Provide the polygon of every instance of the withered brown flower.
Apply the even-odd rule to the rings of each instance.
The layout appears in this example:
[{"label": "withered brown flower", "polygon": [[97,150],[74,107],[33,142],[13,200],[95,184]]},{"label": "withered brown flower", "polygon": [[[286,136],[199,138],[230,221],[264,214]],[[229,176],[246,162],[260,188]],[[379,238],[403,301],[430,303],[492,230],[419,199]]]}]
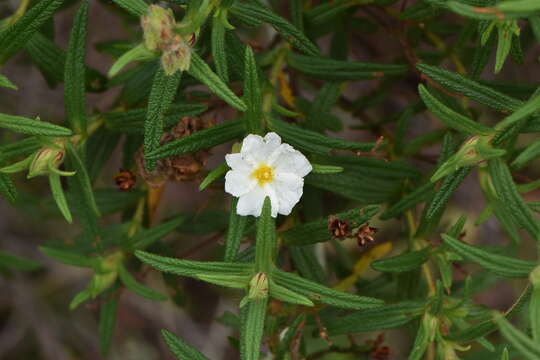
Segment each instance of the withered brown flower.
[{"label": "withered brown flower", "polygon": [[333,215],[330,215],[328,219],[328,229],[332,235],[333,236],[337,238],[341,238],[350,237],[351,233],[348,221],[344,220],[340,220],[340,219]]},{"label": "withered brown flower", "polygon": [[120,191],[126,191],[131,190],[134,186],[136,182],[136,177],[131,171],[122,169],[119,169],[119,173],[117,173],[114,177],[115,182],[117,186]]},{"label": "withered brown flower", "polygon": [[368,243],[371,243],[375,241],[374,235],[378,232],[378,228],[370,227],[368,222],[365,225],[361,226],[358,230],[356,234],[357,241],[359,246],[364,246]]},{"label": "withered brown flower", "polygon": [[[210,151],[205,149],[195,152],[158,160],[155,170],[150,172],[145,169],[144,162],[143,147],[138,152],[136,158],[140,175],[151,187],[159,187],[168,181],[175,182],[189,182],[202,179],[202,172],[210,155]],[[205,129],[213,125],[213,121],[206,121],[199,117],[184,117],[170,131],[163,134],[159,144],[163,145],[172,141],[192,134],[197,131]]]}]

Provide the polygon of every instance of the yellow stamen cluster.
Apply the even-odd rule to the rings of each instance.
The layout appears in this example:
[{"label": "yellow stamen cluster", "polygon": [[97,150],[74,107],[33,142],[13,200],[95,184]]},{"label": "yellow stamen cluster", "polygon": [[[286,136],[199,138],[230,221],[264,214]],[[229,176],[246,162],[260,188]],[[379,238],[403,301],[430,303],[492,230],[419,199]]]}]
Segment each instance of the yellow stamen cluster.
[{"label": "yellow stamen cluster", "polygon": [[269,182],[273,181],[274,174],[273,173],[273,168],[270,167],[265,164],[260,164],[259,167],[250,175],[258,181],[259,186],[262,186]]}]

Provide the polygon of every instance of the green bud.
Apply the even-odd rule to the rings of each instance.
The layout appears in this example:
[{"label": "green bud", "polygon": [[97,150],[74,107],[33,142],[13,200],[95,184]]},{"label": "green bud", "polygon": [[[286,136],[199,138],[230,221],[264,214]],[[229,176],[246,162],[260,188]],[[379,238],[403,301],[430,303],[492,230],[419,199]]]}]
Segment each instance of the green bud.
[{"label": "green bud", "polygon": [[529,276],[529,279],[534,288],[540,288],[540,266],[535,267]]},{"label": "green bud", "polygon": [[480,136],[477,135],[470,138],[465,142],[457,152],[442,165],[439,168],[432,177],[430,181],[434,182],[464,166],[469,166],[478,164],[486,160],[504,155],[506,150],[493,148],[491,141],[494,135]]},{"label": "green bud", "polygon": [[102,274],[112,273],[118,271],[118,267],[119,265],[123,259],[123,254],[121,251],[117,251],[101,259],[101,260],[98,266],[97,271]]},{"label": "green bud", "polygon": [[173,13],[171,9],[166,9],[157,5],[150,5],[148,8],[148,14],[141,17],[141,24],[144,34],[143,34],[145,46],[152,51],[165,49],[168,43],[174,37],[173,29],[175,25],[175,21]]},{"label": "green bud", "polygon": [[94,298],[101,293],[107,289],[116,281],[117,277],[117,272],[112,272],[108,273],[102,274],[97,273],[93,276],[92,280],[89,286],[89,290],[92,298]]},{"label": "green bud", "polygon": [[253,276],[250,282],[250,286],[249,293],[248,297],[252,299],[262,299],[268,297],[268,279],[267,275],[263,272],[259,272]]},{"label": "green bud", "polygon": [[177,70],[184,71],[189,69],[191,62],[191,48],[180,35],[175,35],[172,40],[168,43],[167,47],[164,51],[161,58],[161,62],[166,74],[169,75],[173,75]]},{"label": "green bud", "polygon": [[55,140],[52,144],[44,147],[39,150],[34,156],[29,166],[29,170],[27,178],[32,178],[36,176],[49,174],[51,168],[57,169],[63,162],[65,155],[64,140]]}]

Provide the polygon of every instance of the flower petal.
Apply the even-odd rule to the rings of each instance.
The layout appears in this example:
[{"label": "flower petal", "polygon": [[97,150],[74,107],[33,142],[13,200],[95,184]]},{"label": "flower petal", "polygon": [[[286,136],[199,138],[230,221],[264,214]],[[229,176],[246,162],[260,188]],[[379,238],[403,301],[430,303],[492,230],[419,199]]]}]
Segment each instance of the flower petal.
[{"label": "flower petal", "polygon": [[253,166],[255,166],[261,163],[267,163],[269,157],[281,144],[281,138],[275,133],[267,133],[264,138],[257,135],[250,134],[244,139],[241,151],[241,154],[244,159]]},{"label": "flower petal", "polygon": [[238,170],[238,171],[251,173],[253,171],[253,167],[243,158],[241,154],[237,153],[233,154],[226,154],[225,157],[226,162],[229,167],[234,170]]},{"label": "flower petal", "polygon": [[253,189],[256,185],[255,179],[251,178],[250,173],[236,170],[230,170],[226,173],[225,180],[225,191],[236,197],[239,197],[247,193]]},{"label": "flower petal", "polygon": [[268,165],[273,166],[276,170],[276,172],[282,172],[291,173],[301,177],[306,176],[312,170],[312,166],[306,157],[301,153],[288,144],[281,144],[271,155],[269,158]]},{"label": "flower petal", "polygon": [[261,215],[263,203],[266,196],[265,190],[261,187],[255,186],[252,190],[240,196],[237,205],[237,214],[243,216],[252,215],[258,217]]},{"label": "flower petal", "polygon": [[289,215],[294,207],[299,201],[303,193],[303,186],[304,182],[302,177],[289,173],[280,173],[276,175],[275,180],[272,185],[279,202],[279,207],[278,212],[283,215]]}]

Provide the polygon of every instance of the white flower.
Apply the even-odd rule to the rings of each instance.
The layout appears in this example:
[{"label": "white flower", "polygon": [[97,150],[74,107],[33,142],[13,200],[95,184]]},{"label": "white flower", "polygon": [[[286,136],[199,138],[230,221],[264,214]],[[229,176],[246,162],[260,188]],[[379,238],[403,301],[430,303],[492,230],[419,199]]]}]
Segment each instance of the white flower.
[{"label": "white flower", "polygon": [[281,138],[276,133],[270,132],[263,138],[257,135],[250,134],[243,141],[241,152],[236,154],[226,154],[226,161],[231,170],[227,172],[225,179],[225,191],[239,198],[237,206],[237,213],[244,216],[249,215],[260,216],[264,200],[267,196],[271,199],[272,217],[276,217],[278,213],[284,215],[288,215],[301,198],[303,190],[303,179],[313,168],[305,156],[288,144],[281,144]]}]

